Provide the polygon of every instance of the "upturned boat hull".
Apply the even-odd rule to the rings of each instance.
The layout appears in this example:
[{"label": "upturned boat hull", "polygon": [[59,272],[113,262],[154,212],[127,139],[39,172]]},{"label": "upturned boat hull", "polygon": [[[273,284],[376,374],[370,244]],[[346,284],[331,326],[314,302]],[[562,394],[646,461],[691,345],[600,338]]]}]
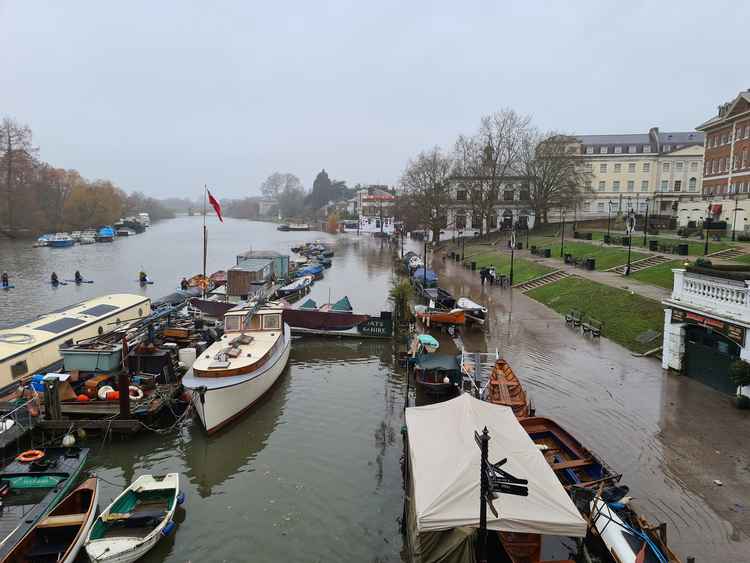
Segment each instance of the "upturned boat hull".
[{"label": "upturned boat hull", "polygon": [[277,353],[270,357],[264,366],[245,376],[221,377],[213,378],[192,376],[183,380],[183,384],[193,391],[192,401],[199,418],[207,433],[213,434],[240,416],[253,406],[274,384],[282,373],[287,364],[291,348],[291,331],[286,325],[283,345]]}]

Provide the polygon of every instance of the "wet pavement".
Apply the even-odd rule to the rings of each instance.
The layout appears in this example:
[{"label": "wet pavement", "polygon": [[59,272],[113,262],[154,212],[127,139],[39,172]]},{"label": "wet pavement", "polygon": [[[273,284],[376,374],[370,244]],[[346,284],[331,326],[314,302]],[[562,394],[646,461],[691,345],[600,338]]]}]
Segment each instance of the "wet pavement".
[{"label": "wet pavement", "polygon": [[528,391],[539,416],[549,417],[561,424],[614,470],[623,474],[622,482],[630,486],[635,505],[652,523],[667,522],[669,544],[681,558],[694,555],[697,561],[750,561],[750,448],[746,439],[750,434],[750,412],[734,409],[731,399],[690,379],[665,372],[656,359],[637,357],[626,349],[604,338],[595,341],[566,326],[560,315],[519,292],[480,285],[478,275],[438,256],[433,267],[440,273],[441,285],[457,296],[468,296],[490,308],[487,330],[470,329],[463,331],[466,348],[473,351],[498,351],[508,359]]}]

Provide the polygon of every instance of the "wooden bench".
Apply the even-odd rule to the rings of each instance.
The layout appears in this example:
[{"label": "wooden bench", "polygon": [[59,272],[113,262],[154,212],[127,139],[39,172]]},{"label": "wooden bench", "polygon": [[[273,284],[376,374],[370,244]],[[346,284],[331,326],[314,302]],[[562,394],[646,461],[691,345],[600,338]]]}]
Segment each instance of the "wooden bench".
[{"label": "wooden bench", "polygon": [[45,518],[39,523],[37,527],[42,528],[52,528],[74,526],[81,526],[85,521],[87,517],[87,513],[82,513],[78,514],[71,514],[55,516],[49,516]]},{"label": "wooden bench", "polygon": [[565,320],[566,324],[569,324],[575,327],[580,327],[582,322],[582,315],[580,311],[576,310],[570,310],[565,316]]},{"label": "wooden bench", "polygon": [[589,317],[586,322],[582,322],[582,326],[584,334],[590,333],[592,337],[600,337],[602,332],[603,322],[593,318]]}]

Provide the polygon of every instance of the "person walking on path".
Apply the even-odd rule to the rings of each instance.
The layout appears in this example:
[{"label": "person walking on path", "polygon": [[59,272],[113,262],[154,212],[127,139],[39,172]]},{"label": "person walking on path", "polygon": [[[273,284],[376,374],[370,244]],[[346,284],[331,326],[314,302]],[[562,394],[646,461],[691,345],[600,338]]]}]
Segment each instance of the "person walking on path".
[{"label": "person walking on path", "polygon": [[2,275],[2,287],[6,288],[9,287],[9,277],[7,272],[3,272]]},{"label": "person walking on path", "polygon": [[483,268],[480,269],[480,273],[481,285],[484,286],[487,276],[487,269],[483,267]]}]

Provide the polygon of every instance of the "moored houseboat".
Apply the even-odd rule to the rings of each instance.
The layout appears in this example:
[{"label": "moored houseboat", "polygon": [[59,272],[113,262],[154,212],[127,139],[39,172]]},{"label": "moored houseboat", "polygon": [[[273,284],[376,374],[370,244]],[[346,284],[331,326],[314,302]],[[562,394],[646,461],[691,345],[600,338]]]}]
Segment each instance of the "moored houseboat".
[{"label": "moored houseboat", "polygon": [[243,304],[228,311],[224,317],[224,336],[198,357],[182,381],[183,385],[193,392],[192,401],[201,422],[207,432],[212,433],[220,429],[245,412],[272,387],[283,371],[287,363],[291,347],[291,333],[288,325],[283,322],[281,309],[278,305]]},{"label": "moored houseboat", "polygon": [[80,340],[93,337],[110,331],[118,325],[150,314],[150,299],[141,295],[123,294],[112,294],[85,301],[50,314],[44,315],[29,323],[7,329],[0,330],[0,389],[16,384],[29,378],[36,373],[47,370],[63,359],[59,348],[69,346]]}]

